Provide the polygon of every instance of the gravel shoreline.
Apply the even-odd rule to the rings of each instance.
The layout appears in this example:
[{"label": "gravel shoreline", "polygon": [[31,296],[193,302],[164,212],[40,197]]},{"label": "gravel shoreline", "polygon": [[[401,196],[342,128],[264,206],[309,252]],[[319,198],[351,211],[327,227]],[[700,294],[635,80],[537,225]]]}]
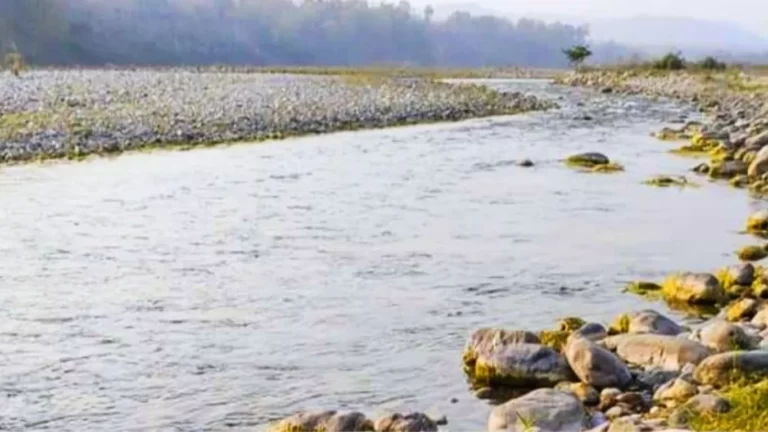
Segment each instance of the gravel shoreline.
[{"label": "gravel shoreline", "polygon": [[368,75],[325,76],[203,71],[193,69],[135,70],[42,70],[30,72],[19,78],[6,74],[0,75],[0,163],[66,158],[75,159],[95,154],[109,154],[138,149],[206,145],[228,142],[262,140],[346,130],[363,129],[511,114],[550,108],[551,103],[517,93],[500,93],[478,85],[452,85],[420,78],[392,78]]}]

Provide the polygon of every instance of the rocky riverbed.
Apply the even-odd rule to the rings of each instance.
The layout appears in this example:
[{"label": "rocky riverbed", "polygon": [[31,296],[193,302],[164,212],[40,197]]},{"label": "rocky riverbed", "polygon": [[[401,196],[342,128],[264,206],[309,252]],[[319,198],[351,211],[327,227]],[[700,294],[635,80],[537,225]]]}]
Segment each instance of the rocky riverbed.
[{"label": "rocky riverbed", "polygon": [[147,70],[47,70],[33,71],[17,78],[9,74],[0,74],[0,161],[6,162],[58,158],[78,158],[93,154],[108,154],[143,148],[206,145],[224,142],[270,139],[343,130],[371,128],[509,114],[548,108],[550,104],[522,94],[500,93],[479,85],[453,85],[420,78],[392,78],[368,75],[318,76],[182,69]]}]

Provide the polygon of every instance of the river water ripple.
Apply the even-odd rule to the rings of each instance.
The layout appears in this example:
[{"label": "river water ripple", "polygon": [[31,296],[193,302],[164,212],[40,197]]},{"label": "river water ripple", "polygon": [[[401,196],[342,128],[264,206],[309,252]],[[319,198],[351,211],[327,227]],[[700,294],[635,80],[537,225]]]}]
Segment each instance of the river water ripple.
[{"label": "river water ripple", "polygon": [[[54,431],[144,431],[259,430],[272,421],[302,409],[360,409],[370,415],[412,410],[449,416],[449,431],[482,430],[490,407],[470,395],[460,368],[461,350],[468,333],[481,326],[539,329],[552,327],[558,318],[571,315],[606,321],[619,312],[656,306],[619,291],[628,280],[657,279],[677,269],[710,271],[732,261],[732,251],[747,241],[736,232],[757,203],[720,185],[705,182],[697,189],[655,189],[640,183],[652,174],[684,174],[694,161],[665,154],[670,145],[651,138],[648,133],[688,112],[680,105],[549,87],[545,82],[497,81],[491,84],[560,99],[562,110],[509,117],[302,138],[281,142],[123,156],[80,163],[7,167],[0,172],[0,354],[0,386],[6,397],[0,411],[0,429]],[[602,151],[628,168],[626,174],[589,176],[567,169],[557,161],[573,152]],[[511,161],[529,157],[537,166],[526,170]]]}]

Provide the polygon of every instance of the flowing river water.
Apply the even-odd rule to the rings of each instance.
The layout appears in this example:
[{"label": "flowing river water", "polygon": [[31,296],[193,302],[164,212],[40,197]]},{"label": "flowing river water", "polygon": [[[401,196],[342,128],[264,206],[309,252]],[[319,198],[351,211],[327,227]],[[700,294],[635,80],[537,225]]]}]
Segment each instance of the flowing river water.
[{"label": "flowing river water", "polygon": [[[671,271],[710,270],[734,262],[733,250],[750,241],[738,232],[749,212],[760,204],[725,186],[697,179],[701,188],[659,189],[641,184],[653,174],[685,174],[695,161],[667,154],[670,144],[654,140],[649,133],[690,112],[677,104],[552,87],[542,81],[498,81],[490,84],[559,100],[561,110],[462,122],[318,136],[254,145],[239,145],[182,152],[157,152],[81,162],[7,167],[0,172],[0,354],[0,386],[5,396],[0,412],[0,429],[67,431],[176,431],[263,430],[270,422],[303,409],[361,410],[370,416],[415,410],[449,417],[448,431],[483,430],[490,407],[470,394],[460,366],[462,346],[470,332],[484,326],[533,329],[552,328],[558,318],[574,315],[603,322],[624,311],[665,307],[620,292],[625,283],[634,279],[658,280]],[[580,151],[600,151],[626,166],[627,172],[613,175],[583,174],[566,168],[558,160]],[[510,162],[529,157],[537,166],[523,169]]]}]

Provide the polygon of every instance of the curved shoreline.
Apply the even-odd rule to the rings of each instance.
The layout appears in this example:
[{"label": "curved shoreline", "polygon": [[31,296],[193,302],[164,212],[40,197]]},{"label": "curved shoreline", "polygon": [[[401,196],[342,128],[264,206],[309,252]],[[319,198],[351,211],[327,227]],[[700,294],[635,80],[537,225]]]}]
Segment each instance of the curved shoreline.
[{"label": "curved shoreline", "polygon": [[390,127],[514,114],[550,108],[555,104],[517,93],[502,93],[481,85],[441,83],[430,79],[381,76],[368,74],[337,76],[289,75],[230,72],[197,72],[192,70],[174,69],[170,70],[80,70],[34,71],[17,79],[6,74],[0,78],[0,163],[14,163],[55,159],[79,159],[92,155],[110,155],[129,151],[162,148],[184,148],[276,139],[333,132]]}]

